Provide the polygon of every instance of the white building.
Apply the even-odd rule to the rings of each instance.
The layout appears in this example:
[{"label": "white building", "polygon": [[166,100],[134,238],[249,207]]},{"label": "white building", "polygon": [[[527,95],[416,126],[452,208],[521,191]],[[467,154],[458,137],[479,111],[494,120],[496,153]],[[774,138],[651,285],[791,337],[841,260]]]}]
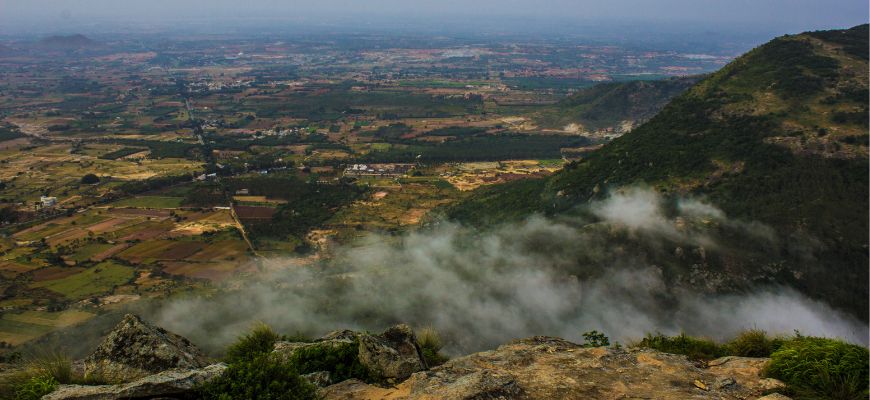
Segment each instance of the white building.
[{"label": "white building", "polygon": [[56,205],[57,203],[57,198],[55,197],[41,196],[40,200],[42,207],[52,207]]}]

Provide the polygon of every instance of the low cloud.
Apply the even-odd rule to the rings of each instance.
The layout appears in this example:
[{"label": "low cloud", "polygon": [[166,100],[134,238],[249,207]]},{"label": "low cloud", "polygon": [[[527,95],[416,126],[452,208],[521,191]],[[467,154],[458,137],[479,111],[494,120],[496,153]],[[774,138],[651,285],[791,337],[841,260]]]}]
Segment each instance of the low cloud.
[{"label": "low cloud", "polygon": [[298,266],[291,260],[271,260],[286,267],[246,283],[240,288],[208,298],[195,298],[173,301],[159,311],[156,321],[210,349],[219,349],[256,321],[265,321],[281,332],[315,335],[342,328],[377,331],[400,321],[416,327],[433,326],[446,337],[449,352],[462,353],[490,348],[509,340],[534,335],[553,335],[580,342],[584,331],[598,330],[623,343],[655,331],[671,334],[682,332],[724,340],[749,327],[787,335],[796,329],[805,334],[840,337],[858,343],[866,343],[867,325],[820,302],[814,301],[785,286],[760,287],[750,293],[726,294],[703,293],[669,283],[662,269],[646,261],[649,253],[612,239],[622,232],[641,237],[641,241],[659,240],[654,249],[674,242],[688,246],[715,245],[714,236],[705,234],[704,227],[714,223],[729,229],[765,230],[763,225],[731,221],[718,209],[700,200],[683,200],[670,215],[662,199],[653,190],[631,189],[591,206],[597,221],[557,221],[538,216],[483,232],[444,221],[431,228],[399,236],[372,235],[352,246],[340,248],[330,260],[316,266]]}]

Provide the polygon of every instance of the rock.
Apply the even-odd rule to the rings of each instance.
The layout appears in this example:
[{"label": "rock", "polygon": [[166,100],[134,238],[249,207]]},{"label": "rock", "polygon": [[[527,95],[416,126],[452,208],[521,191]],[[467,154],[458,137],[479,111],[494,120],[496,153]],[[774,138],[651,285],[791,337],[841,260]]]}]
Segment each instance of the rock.
[{"label": "rock", "polygon": [[[701,368],[683,356],[663,353],[646,349],[586,348],[559,338],[533,337],[512,342],[494,350],[481,352],[454,359],[432,369],[414,373],[408,380],[389,388],[382,388],[356,381],[346,381],[323,389],[321,393],[326,400],[352,399],[426,400],[433,399],[461,400],[480,399],[603,399],[630,398],[679,399],[757,399],[763,393],[744,385],[735,377]],[[694,384],[697,380],[707,389],[701,390]],[[748,376],[740,378],[757,387],[757,382],[748,382]],[[733,367],[741,364],[735,361]]]},{"label": "rock", "polygon": [[787,386],[785,383],[777,379],[771,378],[763,378],[758,381],[758,388],[764,392],[768,392],[783,389]]},{"label": "rock", "polygon": [[451,379],[445,377],[421,375],[419,379],[415,379],[410,392],[424,396],[428,396],[446,399],[513,399],[522,395],[523,391],[519,383],[511,375],[495,371],[482,370],[472,372],[459,379]]},{"label": "rock", "polygon": [[42,400],[105,400],[128,399],[150,399],[167,396],[176,397],[187,397],[195,387],[218,377],[226,370],[227,366],[221,363],[208,366],[202,369],[186,370],[171,370],[148,376],[142,378],[126,384],[92,386],[74,385],[61,385],[53,392],[43,397]]},{"label": "rock", "polygon": [[350,342],[357,338],[357,336],[360,334],[351,330],[340,330],[331,332],[321,338],[320,341],[333,341],[337,340]]},{"label": "rock", "polygon": [[126,382],[171,369],[193,369],[205,367],[210,364],[208,358],[197,348],[185,338],[145,322],[137,316],[128,313],[124,318],[104,339],[94,352],[83,361],[83,368],[86,375],[96,376],[111,382]]},{"label": "rock", "polygon": [[778,393],[774,393],[769,395],[767,395],[759,398],[756,400],[793,400],[789,397]]},{"label": "rock", "polygon": [[326,371],[321,371],[302,375],[300,376],[305,379],[312,384],[320,388],[328,386],[332,383],[331,380],[331,376],[330,372]]},{"label": "rock", "polygon": [[717,378],[715,382],[713,383],[713,387],[720,390],[723,389],[736,385],[736,381],[733,378],[729,377],[720,377],[722,378]]},{"label": "rock", "polygon": [[763,371],[769,361],[769,358],[759,358],[728,356],[707,362],[707,370],[717,375],[731,378],[738,384],[757,392],[770,392],[771,390],[783,388],[785,386],[782,382],[775,379],[766,378],[762,378]]},{"label": "rock", "polygon": [[276,343],[272,355],[286,360],[297,351],[304,348],[326,346],[345,346],[349,343],[358,342],[358,357],[361,363],[379,377],[396,382],[407,379],[411,374],[425,369],[426,365],[421,352],[416,342],[416,338],[411,328],[406,325],[398,325],[388,329],[380,335],[374,335],[345,330],[333,332],[311,343],[280,342]]},{"label": "rock", "polygon": [[402,380],[406,379],[416,372],[426,369],[426,365],[416,341],[416,337],[409,326],[403,324],[389,328],[380,335],[374,336],[366,334],[359,335],[359,355],[360,361],[377,375],[387,379]]},{"label": "rock", "polygon": [[706,384],[702,381],[698,379],[695,379],[693,383],[695,387],[705,391],[709,391],[710,389],[707,384]]},{"label": "rock", "polygon": [[319,394],[326,399],[357,400],[394,400],[407,398],[408,392],[408,388],[383,388],[369,385],[357,379],[351,379],[326,387],[319,391]]}]

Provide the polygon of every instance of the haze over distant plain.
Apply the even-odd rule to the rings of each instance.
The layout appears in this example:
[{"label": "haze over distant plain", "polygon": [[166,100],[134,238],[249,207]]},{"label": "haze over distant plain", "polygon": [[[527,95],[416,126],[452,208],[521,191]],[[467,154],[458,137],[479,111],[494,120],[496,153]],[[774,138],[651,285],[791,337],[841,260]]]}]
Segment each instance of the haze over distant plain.
[{"label": "haze over distant plain", "polygon": [[[506,31],[537,26],[544,27],[551,23],[567,29],[573,24],[580,26],[605,23],[636,25],[646,24],[679,28],[681,24],[718,30],[729,29],[781,34],[810,30],[848,27],[868,22],[868,2],[864,0],[613,0],[606,1],[574,0],[443,0],[436,1],[390,0],[149,0],[0,0],[0,33],[11,34],[26,31],[60,31],[83,27],[106,30],[122,24],[163,24],[184,21],[230,24],[243,21],[266,29],[286,23],[368,27],[377,26],[418,26],[467,27],[478,22],[482,25],[496,21],[514,21],[526,19],[529,24],[495,24]],[[441,22],[462,21],[452,26]]]}]

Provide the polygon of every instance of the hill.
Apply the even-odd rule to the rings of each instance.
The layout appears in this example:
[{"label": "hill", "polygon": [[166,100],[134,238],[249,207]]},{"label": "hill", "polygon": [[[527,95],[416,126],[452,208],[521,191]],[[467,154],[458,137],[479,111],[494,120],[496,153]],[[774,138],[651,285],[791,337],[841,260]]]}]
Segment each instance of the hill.
[{"label": "hill", "polygon": [[[752,238],[735,236],[724,238],[731,250],[706,255],[703,268],[721,273],[733,289],[771,281],[794,286],[805,293],[851,311],[856,317],[867,319],[868,239],[868,76],[868,25],[846,30],[815,32],[780,37],[747,53],[677,97],[649,122],[613,141],[588,158],[568,165],[563,171],[547,179],[520,182],[484,189],[447,211],[448,217],[478,226],[522,218],[535,212],[547,214],[576,213],[579,207],[622,187],[641,184],[672,197],[704,197],[722,209],[731,218],[760,222],[774,228],[780,243],[774,248],[759,248]],[[671,267],[675,276],[685,276],[692,262],[661,254],[650,262]],[[759,281],[766,268],[778,271]]]},{"label": "hill", "polygon": [[93,46],[96,42],[81,34],[75,34],[71,35],[55,35],[43,38],[37,43],[41,47],[63,49],[73,49]]},{"label": "hill", "polygon": [[589,131],[611,128],[619,128],[624,123],[634,124],[646,121],[657,113],[674,97],[682,93],[702,78],[694,76],[651,81],[638,81],[606,83],[583,89],[554,105],[535,114],[533,118],[539,127],[560,129],[573,124],[579,129]]}]

